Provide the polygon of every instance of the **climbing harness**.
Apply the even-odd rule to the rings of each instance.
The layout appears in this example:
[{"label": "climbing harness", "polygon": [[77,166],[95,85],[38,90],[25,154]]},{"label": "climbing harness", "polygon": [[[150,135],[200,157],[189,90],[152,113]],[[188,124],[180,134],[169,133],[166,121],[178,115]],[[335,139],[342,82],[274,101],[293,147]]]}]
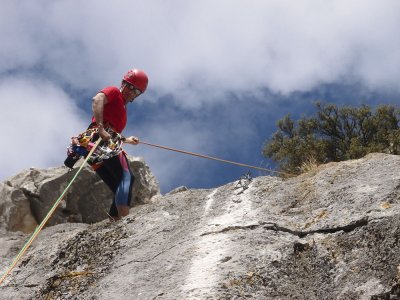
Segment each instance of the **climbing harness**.
[{"label": "climbing harness", "polygon": [[23,255],[27,250],[30,246],[39,233],[43,228],[61,202],[67,192],[83,168],[85,164],[91,157],[102,140],[99,137],[94,145],[93,143],[91,150],[88,153],[84,162],[80,167],[65,189],[60,196],[56,201],[51,209],[43,220],[26,243],[19,253],[15,258],[10,266],[3,275],[0,279],[0,286],[5,279],[11,272],[17,264]]},{"label": "climbing harness", "polygon": [[139,143],[150,146],[167,150],[181,153],[194,156],[208,159],[222,162],[240,166],[259,170],[268,172],[281,174],[286,176],[288,177],[292,177],[296,175],[288,173],[285,172],[268,169],[237,162],[232,161],[210,156],[200,154],[181,150],[164,146],[154,144],[142,141],[139,141]]},{"label": "climbing harness", "polygon": [[[72,137],[70,145],[67,149],[67,158],[64,163],[68,167],[72,169],[76,162],[82,157],[86,157],[89,152],[92,148],[95,142],[99,139],[98,128],[90,126],[86,131],[80,134],[76,137]],[[125,140],[123,136],[110,128],[104,129],[110,134],[111,138],[107,141],[101,141],[96,149],[88,160],[88,163],[92,166],[100,165],[104,159],[108,159],[115,156],[119,155],[119,153],[123,151],[122,148],[123,141]]]}]

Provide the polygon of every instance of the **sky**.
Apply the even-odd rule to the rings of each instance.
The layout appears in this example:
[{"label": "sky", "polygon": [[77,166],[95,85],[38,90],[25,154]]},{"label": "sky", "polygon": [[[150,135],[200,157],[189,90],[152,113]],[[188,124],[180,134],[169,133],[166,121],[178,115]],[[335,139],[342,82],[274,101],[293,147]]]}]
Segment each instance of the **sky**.
[{"label": "sky", "polygon": [[[289,113],[295,117],[312,114],[315,100],[352,105],[366,104],[372,106],[385,103],[398,105],[400,98],[400,0],[252,0],[184,0],[157,0],[139,1],[135,0],[93,1],[47,0],[25,1],[1,0],[0,33],[2,40],[0,50],[0,117],[3,139],[0,155],[0,182],[29,167],[44,168],[62,166],[71,137],[83,131],[90,122],[92,97],[105,86],[119,86],[123,75],[131,68],[143,69],[149,76],[148,91],[128,106],[128,125],[123,134],[137,136],[140,140],[165,146],[267,168],[274,168],[274,164],[261,154],[263,146],[276,129],[276,122]],[[192,188],[210,188],[238,180],[248,169],[154,148],[141,144],[137,146],[127,145],[125,149],[129,155],[143,157],[160,184],[163,193],[182,185]],[[251,171],[253,176],[266,175],[259,171]]]}]

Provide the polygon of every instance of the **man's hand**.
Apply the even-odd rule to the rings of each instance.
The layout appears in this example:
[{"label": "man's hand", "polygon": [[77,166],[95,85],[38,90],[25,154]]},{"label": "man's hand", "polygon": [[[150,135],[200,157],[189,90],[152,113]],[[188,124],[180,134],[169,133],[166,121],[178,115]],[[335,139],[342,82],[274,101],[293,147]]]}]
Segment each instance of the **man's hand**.
[{"label": "man's hand", "polygon": [[111,139],[111,135],[101,126],[100,128],[99,126],[98,133],[102,139],[103,141],[107,141]]},{"label": "man's hand", "polygon": [[133,136],[129,137],[128,136],[125,140],[125,143],[136,145],[139,144],[139,139],[137,137]]}]

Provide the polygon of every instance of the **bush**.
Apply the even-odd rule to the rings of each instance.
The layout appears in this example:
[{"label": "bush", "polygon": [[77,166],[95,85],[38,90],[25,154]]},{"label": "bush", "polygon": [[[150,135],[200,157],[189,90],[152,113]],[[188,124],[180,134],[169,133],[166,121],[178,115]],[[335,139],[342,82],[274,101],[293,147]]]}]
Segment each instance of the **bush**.
[{"label": "bush", "polygon": [[278,130],[273,134],[272,138],[264,143],[263,154],[278,163],[278,167],[282,171],[295,174],[301,173],[304,165],[311,161],[315,164],[359,158],[371,152],[382,152],[400,155],[400,130],[399,126],[400,110],[392,105],[380,105],[373,111],[369,106],[363,105],[357,108],[348,106],[338,107],[334,104],[325,104],[317,101],[315,104],[317,111],[315,115],[309,118],[303,116],[297,123],[288,115],[277,122]]}]

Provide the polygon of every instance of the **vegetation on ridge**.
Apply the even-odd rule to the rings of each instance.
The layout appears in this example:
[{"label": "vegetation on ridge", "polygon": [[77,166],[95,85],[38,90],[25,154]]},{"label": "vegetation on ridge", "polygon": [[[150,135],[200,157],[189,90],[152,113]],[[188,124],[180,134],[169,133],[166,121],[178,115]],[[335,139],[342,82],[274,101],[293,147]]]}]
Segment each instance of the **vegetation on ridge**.
[{"label": "vegetation on ridge", "polygon": [[400,109],[392,105],[380,105],[374,111],[370,106],[353,107],[347,106],[339,107],[333,104],[317,102],[315,104],[317,110],[315,115],[309,118],[304,116],[297,122],[291,119],[289,114],[277,122],[278,130],[273,134],[271,139],[266,141],[262,153],[277,163],[279,170],[295,174],[301,174],[310,163],[317,164],[360,158],[369,153],[376,152],[381,152],[400,155]]}]

